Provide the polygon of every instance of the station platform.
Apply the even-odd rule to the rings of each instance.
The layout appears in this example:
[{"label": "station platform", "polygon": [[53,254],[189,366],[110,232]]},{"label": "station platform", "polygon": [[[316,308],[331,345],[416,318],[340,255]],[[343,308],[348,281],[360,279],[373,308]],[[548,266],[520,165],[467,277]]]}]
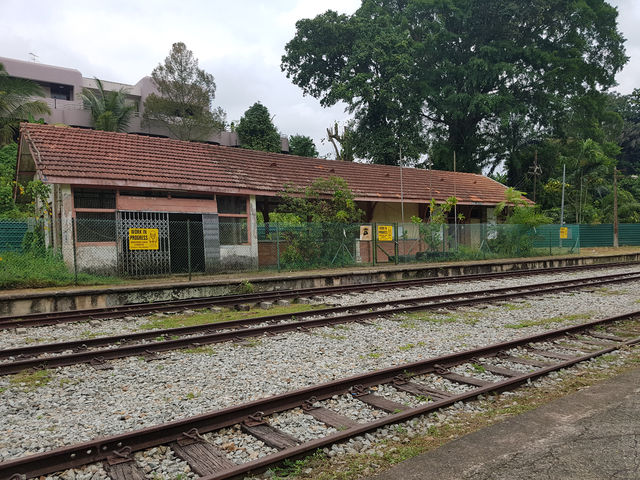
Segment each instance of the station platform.
[{"label": "station platform", "polygon": [[284,272],[269,271],[232,273],[207,276],[195,276],[189,281],[186,275],[166,278],[133,279],[110,285],[53,287],[49,288],[7,290],[0,292],[0,316],[12,316],[36,313],[106,307],[128,304],[244,293],[252,291],[282,290],[380,282],[416,278],[441,277],[470,274],[478,274],[581,265],[627,262],[640,262],[640,247],[624,247],[617,249],[583,249],[580,254],[522,258],[429,263],[389,264],[308,271]]},{"label": "station platform", "polygon": [[640,479],[640,367],[535,409],[472,433],[432,451],[401,463],[369,480],[424,480],[428,479],[449,480],[561,480]]}]

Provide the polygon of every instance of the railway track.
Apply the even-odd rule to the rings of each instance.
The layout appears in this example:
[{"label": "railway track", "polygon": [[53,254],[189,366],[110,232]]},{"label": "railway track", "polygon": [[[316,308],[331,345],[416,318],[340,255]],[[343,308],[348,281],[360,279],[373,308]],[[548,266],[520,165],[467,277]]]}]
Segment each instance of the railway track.
[{"label": "railway track", "polygon": [[[563,292],[567,290],[601,286],[607,284],[640,280],[640,273],[623,273],[610,275],[494,289],[416,298],[409,298],[351,306],[334,307],[293,314],[284,314],[193,326],[55,343],[34,345],[0,350],[0,360],[10,360],[0,363],[0,375],[14,374],[27,369],[44,369],[86,363],[100,369],[109,368],[109,360],[140,355],[152,358],[158,353],[184,348],[192,348],[210,344],[321,327],[352,322],[361,322],[378,317],[423,310],[450,309],[477,304],[497,302],[525,296]],[[72,352],[55,355],[59,352]]]},{"label": "railway track", "polygon": [[357,292],[422,286],[438,283],[452,283],[520,276],[536,275],[617,268],[634,266],[638,263],[614,263],[609,264],[565,267],[481,274],[463,275],[448,277],[436,277],[386,282],[369,283],[354,285],[320,287],[291,290],[272,291],[247,294],[176,300],[139,304],[134,304],[92,309],[27,314],[18,316],[8,316],[0,317],[0,330],[13,328],[52,325],[63,323],[86,321],[92,319],[106,319],[119,318],[132,315],[140,315],[164,312],[173,312],[191,309],[232,306],[249,303],[253,304],[266,301]]},{"label": "railway track", "polygon": [[[145,475],[134,459],[133,453],[162,445],[167,446],[203,480],[220,480],[262,470],[286,459],[296,457],[364,433],[491,392],[512,389],[530,380],[604,354],[640,343],[640,310],[630,313],[505,342],[350,377],[168,423],[65,447],[0,463],[0,479],[18,480],[24,477],[32,478],[101,461],[108,475],[115,480],[144,479]],[[212,441],[212,435],[226,427],[264,442],[273,453],[239,465],[230,461],[225,452]],[[326,426],[326,435],[304,441],[276,426],[278,415],[298,415]],[[336,397],[365,409],[372,409],[382,413],[379,417],[363,423],[344,413],[337,404]],[[450,383],[467,386],[462,394],[433,387],[432,378],[446,379]],[[411,397],[412,401],[402,402],[382,393],[384,391]]]}]

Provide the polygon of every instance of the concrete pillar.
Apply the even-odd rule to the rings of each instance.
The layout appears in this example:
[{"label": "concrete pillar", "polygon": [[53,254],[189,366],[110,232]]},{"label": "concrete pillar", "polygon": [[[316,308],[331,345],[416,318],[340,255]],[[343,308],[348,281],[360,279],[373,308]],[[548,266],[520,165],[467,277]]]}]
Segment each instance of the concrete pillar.
[{"label": "concrete pillar", "polygon": [[60,227],[62,254],[64,260],[68,267],[72,269],[74,266],[74,254],[73,221],[73,199],[70,185],[64,184],[66,185],[60,185],[59,192],[59,205],[61,206],[60,217]]},{"label": "concrete pillar", "polygon": [[248,232],[250,247],[251,262],[253,267],[257,269],[258,267],[258,239],[256,199],[256,195],[251,195],[250,198],[249,225]]}]

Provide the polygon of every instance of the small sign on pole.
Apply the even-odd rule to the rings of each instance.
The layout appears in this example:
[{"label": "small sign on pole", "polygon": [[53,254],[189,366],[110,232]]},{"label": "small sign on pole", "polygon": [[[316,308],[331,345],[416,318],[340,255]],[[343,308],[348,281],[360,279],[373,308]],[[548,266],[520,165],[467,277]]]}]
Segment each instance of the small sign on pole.
[{"label": "small sign on pole", "polygon": [[159,250],[159,229],[137,228],[129,228],[129,250]]},{"label": "small sign on pole", "polygon": [[369,225],[363,225],[361,226],[360,227],[360,240],[363,241],[370,241],[373,239],[372,232],[372,227]]},{"label": "small sign on pole", "polygon": [[378,241],[382,242],[389,241],[393,241],[393,226],[391,225],[378,225],[377,228],[377,237]]},{"label": "small sign on pole", "polygon": [[568,227],[560,227],[560,239],[568,239]]}]

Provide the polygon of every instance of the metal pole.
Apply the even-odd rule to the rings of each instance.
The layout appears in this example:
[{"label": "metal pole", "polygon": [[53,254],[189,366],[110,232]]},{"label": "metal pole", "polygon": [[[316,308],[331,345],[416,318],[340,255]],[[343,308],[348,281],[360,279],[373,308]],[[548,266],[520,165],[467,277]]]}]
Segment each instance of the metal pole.
[{"label": "metal pole", "polygon": [[190,220],[187,220],[187,243],[188,265],[188,273],[189,277],[188,278],[190,282],[192,278],[191,252],[191,247],[190,226]]},{"label": "metal pole", "polygon": [[566,168],[566,164],[563,164],[563,172],[562,187],[561,212],[560,225],[563,226],[564,224],[564,215],[565,193],[565,186]]},{"label": "metal pole", "polygon": [[72,236],[73,250],[74,272],[74,284],[78,286],[78,279],[77,258],[76,235],[76,218],[72,218]]},{"label": "metal pole", "polygon": [[398,224],[394,222],[394,227],[395,233],[394,231],[395,245],[395,264],[397,265],[399,262],[399,249],[398,228]]},{"label": "metal pole", "polygon": [[399,160],[400,166],[400,175],[401,197],[401,221],[404,226],[405,219],[404,221],[404,205],[403,184],[403,170],[402,153],[402,149],[400,145],[400,156]]},{"label": "metal pole", "polygon": [[617,177],[617,169],[618,168],[614,167],[614,194],[613,217],[614,215],[613,222],[614,230],[613,247],[618,249],[619,245],[619,236],[618,213],[618,200]]},{"label": "metal pole", "polygon": [[279,223],[276,222],[276,235],[277,265],[277,271],[279,272],[281,271],[280,260],[280,236]]},{"label": "metal pole", "polygon": [[[454,196],[456,199],[456,203],[454,206],[454,231],[455,247],[455,251],[459,250],[458,249],[458,242],[457,219],[457,198],[456,185],[455,174],[454,177]],[[454,173],[456,173],[456,153],[454,149],[453,165]]]},{"label": "metal pole", "polygon": [[376,265],[377,249],[377,225],[374,223],[372,223],[373,234],[372,247],[371,260],[372,258],[372,265],[374,266]]}]

